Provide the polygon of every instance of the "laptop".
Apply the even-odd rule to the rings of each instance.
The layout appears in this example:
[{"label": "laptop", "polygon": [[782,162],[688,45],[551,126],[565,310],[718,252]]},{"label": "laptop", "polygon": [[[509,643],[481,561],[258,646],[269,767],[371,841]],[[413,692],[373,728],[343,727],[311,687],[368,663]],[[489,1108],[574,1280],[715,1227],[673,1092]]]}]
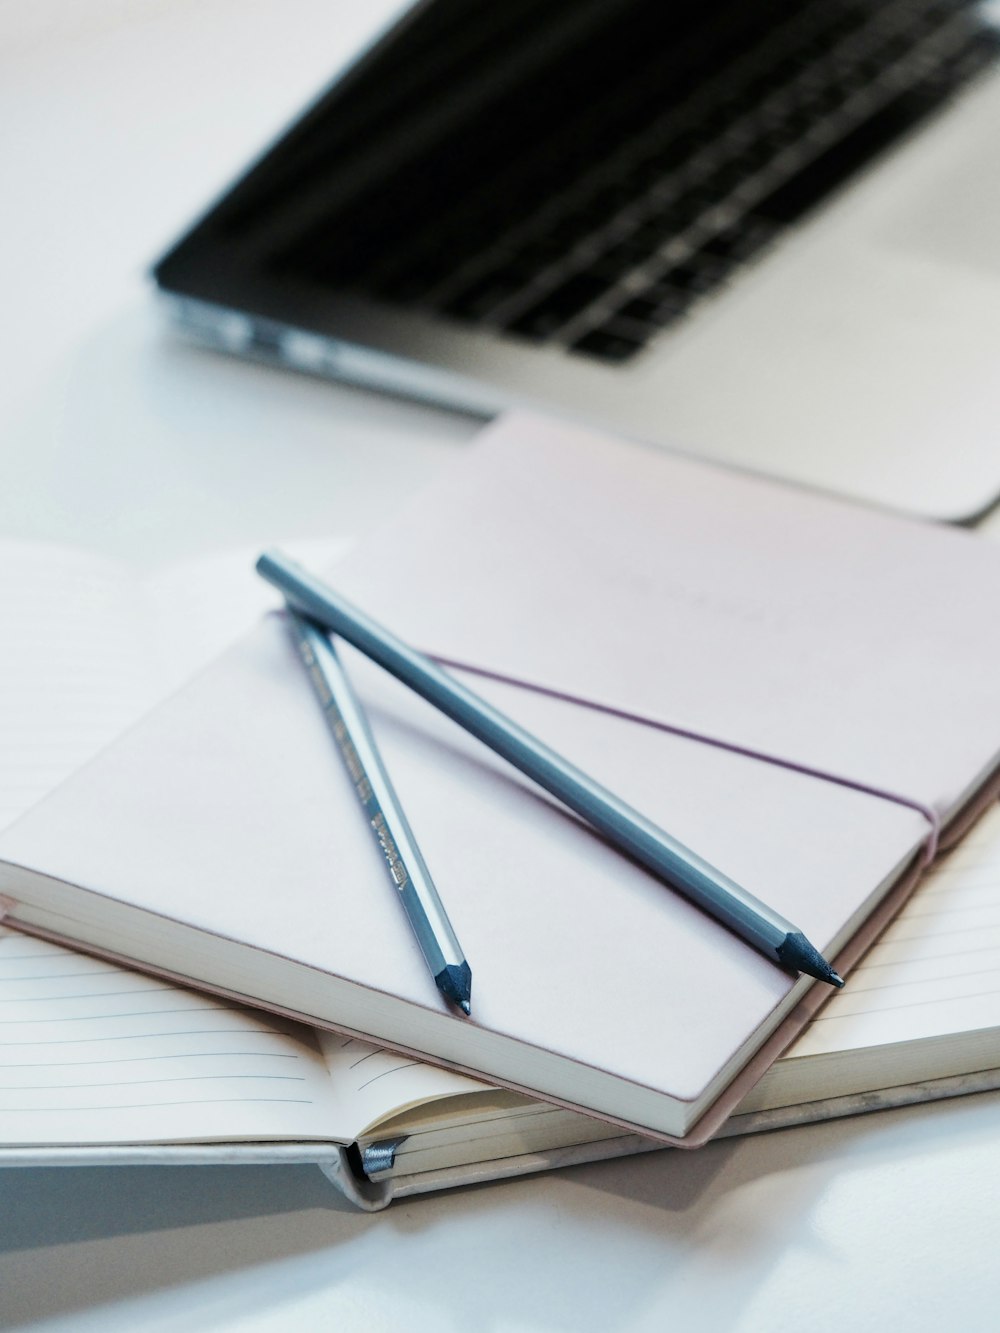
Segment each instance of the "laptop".
[{"label": "laptop", "polygon": [[187,329],[219,347],[485,415],[516,405],[540,409],[760,474],[937,519],[964,520],[980,515],[1000,495],[1000,6],[956,0],[430,0],[408,7],[155,267],[155,278]]}]

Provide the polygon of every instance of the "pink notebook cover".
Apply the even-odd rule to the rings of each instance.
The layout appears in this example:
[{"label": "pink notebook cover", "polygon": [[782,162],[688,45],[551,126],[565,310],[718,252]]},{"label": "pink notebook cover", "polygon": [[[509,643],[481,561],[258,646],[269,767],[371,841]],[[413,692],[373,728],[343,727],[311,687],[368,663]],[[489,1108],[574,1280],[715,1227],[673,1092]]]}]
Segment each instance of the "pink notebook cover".
[{"label": "pink notebook cover", "polygon": [[[968,536],[856,509],[526,416],[497,423],[466,456],[331,573],[338,586],[403,636],[465,668],[463,679],[785,915],[847,968],[907,893],[935,824],[985,798],[1000,746],[1000,629],[990,611],[1000,582],[1000,552]],[[354,654],[345,653],[407,812],[474,969],[474,1026],[455,1018],[405,1046],[417,1054],[564,1103],[546,1082],[547,1055],[691,1103],[726,1070],[725,1087],[684,1143],[703,1142],[826,996],[814,985],[775,1028],[793,981],[682,899],[627,862],[456,727]],[[7,832],[0,843],[3,859],[312,969],[316,1007],[255,990],[262,1003],[337,1027],[323,1007],[323,973],[336,974],[439,1018],[440,1004],[383,871],[279,617],[275,616]],[[88,945],[224,992],[194,957],[165,960],[140,941],[109,938]],[[519,1076],[482,1064],[475,1029],[504,1035],[522,1054]],[[33,928],[73,939],[72,915],[34,920]],[[650,1125],[593,1105],[572,1103],[643,1133]]]}]

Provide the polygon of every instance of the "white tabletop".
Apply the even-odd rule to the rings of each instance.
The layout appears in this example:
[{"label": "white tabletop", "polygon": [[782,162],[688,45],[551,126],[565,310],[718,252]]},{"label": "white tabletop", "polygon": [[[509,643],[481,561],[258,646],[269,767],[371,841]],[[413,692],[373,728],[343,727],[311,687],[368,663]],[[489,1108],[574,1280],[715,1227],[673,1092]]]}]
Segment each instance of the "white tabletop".
[{"label": "white tabletop", "polygon": [[[6,1328],[242,1330],[551,1330],[715,1330],[746,1333],[843,1328],[995,1329],[999,1294],[1000,1094],[987,1094],[713,1145],[696,1153],[671,1152],[400,1202],[379,1216],[354,1213],[312,1167],[18,1170],[0,1171],[0,1324]],[[0,215],[2,319],[0,536],[53,540],[108,554],[138,568],[244,545],[360,532],[460,450],[475,426],[463,418],[236,362],[190,348],[164,330],[142,270],[266,138],[317,89],[393,2],[336,0],[38,0],[31,6],[0,0],[0,116],[5,207]]]}]

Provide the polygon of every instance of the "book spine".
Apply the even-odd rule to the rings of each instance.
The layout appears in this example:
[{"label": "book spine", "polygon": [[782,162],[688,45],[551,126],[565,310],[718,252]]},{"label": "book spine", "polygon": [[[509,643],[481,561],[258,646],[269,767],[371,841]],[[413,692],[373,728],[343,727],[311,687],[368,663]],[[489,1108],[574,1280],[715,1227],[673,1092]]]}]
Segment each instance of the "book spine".
[{"label": "book spine", "polygon": [[195,1166],[316,1165],[340,1193],[358,1208],[369,1213],[387,1207],[393,1196],[392,1182],[373,1183],[356,1174],[351,1161],[351,1149],[337,1144],[318,1142],[277,1143],[255,1142],[248,1143],[24,1146],[12,1147],[0,1146],[0,1167],[42,1167],[171,1166],[188,1167]]}]

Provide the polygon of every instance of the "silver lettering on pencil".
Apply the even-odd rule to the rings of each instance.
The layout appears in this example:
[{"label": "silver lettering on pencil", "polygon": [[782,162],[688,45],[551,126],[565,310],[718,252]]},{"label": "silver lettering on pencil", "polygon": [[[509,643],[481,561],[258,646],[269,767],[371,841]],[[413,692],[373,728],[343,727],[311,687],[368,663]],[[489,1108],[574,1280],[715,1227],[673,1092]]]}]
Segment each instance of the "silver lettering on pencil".
[{"label": "silver lettering on pencil", "polygon": [[331,709],[332,717],[332,730],[350,777],[360,800],[365,804],[372,798],[372,788],[363,768],[356,749],[340,714]]},{"label": "silver lettering on pencil", "polygon": [[323,707],[328,707],[332,701],[332,697],[329,686],[324,676],[320,665],[310,644],[304,640],[299,640],[300,654],[315,688]]},{"label": "silver lettering on pencil", "polygon": [[405,888],[409,881],[408,873],[382,815],[379,813],[371,819],[371,825],[376,835],[385,858],[392,878],[397,888],[401,891]]}]

